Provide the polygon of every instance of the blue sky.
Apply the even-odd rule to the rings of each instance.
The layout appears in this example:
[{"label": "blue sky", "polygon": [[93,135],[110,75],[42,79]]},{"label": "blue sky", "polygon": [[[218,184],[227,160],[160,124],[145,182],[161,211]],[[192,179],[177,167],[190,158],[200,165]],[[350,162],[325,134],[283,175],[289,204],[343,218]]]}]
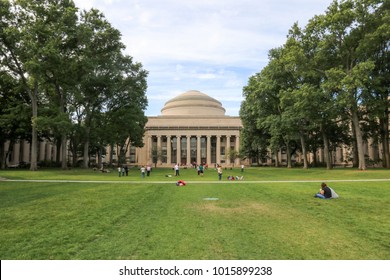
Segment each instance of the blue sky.
[{"label": "blue sky", "polygon": [[169,99],[189,90],[199,90],[221,101],[227,115],[238,116],[240,105],[243,99],[242,90],[247,83],[250,76],[261,71],[268,61],[268,51],[285,43],[287,32],[296,21],[303,28],[314,15],[324,13],[333,0],[164,0],[75,0],[76,6],[82,9],[98,8],[103,13],[110,23],[122,33],[122,40],[126,47],[125,52],[133,57],[134,61],[142,63],[145,70],[149,71],[147,96],[149,105],[146,112],[147,116],[160,115],[160,110]]}]

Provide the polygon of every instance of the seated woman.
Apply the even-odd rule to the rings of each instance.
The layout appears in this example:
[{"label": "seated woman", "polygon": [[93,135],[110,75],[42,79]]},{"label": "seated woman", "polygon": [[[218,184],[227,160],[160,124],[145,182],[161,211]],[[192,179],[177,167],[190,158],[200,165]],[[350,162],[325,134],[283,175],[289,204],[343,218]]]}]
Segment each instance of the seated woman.
[{"label": "seated woman", "polygon": [[325,184],[327,183],[323,183],[322,182],[320,191],[316,194],[313,196],[317,198],[327,199],[332,198],[332,193],[331,188],[330,188]]}]

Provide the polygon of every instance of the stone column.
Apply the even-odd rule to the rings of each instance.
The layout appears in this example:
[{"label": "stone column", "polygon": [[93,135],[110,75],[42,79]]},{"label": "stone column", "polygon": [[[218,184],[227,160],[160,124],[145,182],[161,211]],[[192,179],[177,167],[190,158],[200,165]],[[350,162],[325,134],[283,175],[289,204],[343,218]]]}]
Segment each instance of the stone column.
[{"label": "stone column", "polygon": [[210,167],[211,165],[211,136],[208,135],[207,137],[206,150],[207,165]]},{"label": "stone column", "polygon": [[153,163],[152,156],[152,135],[149,135],[147,139],[147,148],[146,146],[147,158],[146,156],[148,163],[148,164],[152,164]]},{"label": "stone column", "polygon": [[167,135],[167,165],[171,165],[171,136],[169,135]]},{"label": "stone column", "polygon": [[231,150],[230,141],[231,136],[229,135],[227,135],[226,138],[225,156],[225,161],[227,166],[230,166],[231,165],[230,158],[230,154]]},{"label": "stone column", "polygon": [[157,165],[160,165],[160,167],[162,163],[161,159],[162,153],[162,137],[163,136],[159,135],[157,137]]},{"label": "stone column", "polygon": [[46,159],[46,143],[47,142],[43,141],[39,143],[40,147],[39,158],[39,160],[45,161]]},{"label": "stone column", "polygon": [[18,142],[19,143],[15,143],[13,148],[12,163],[10,164],[18,164],[20,160],[19,161],[20,157],[20,143]]},{"label": "stone column", "polygon": [[181,162],[181,145],[180,140],[181,142],[181,136],[177,135],[179,136],[175,136],[177,137],[177,153],[176,164],[177,162],[180,166]]},{"label": "stone column", "polygon": [[[46,159],[50,161],[53,161],[52,156],[52,143],[48,143],[46,147]],[[67,160],[66,156],[65,159],[66,160]]]},{"label": "stone column", "polygon": [[199,164],[201,163],[201,136],[197,136],[197,160],[196,158],[197,164]]},{"label": "stone column", "polygon": [[[237,135],[235,137],[235,149],[237,153],[239,153],[240,145],[240,137],[241,136]],[[241,160],[238,158],[236,159],[235,160],[235,164],[239,165],[240,163],[239,161]]]},{"label": "stone column", "polygon": [[215,136],[217,137],[216,148],[216,163],[218,164],[222,164],[220,163],[221,159],[220,157],[221,145],[221,136],[219,135]]}]

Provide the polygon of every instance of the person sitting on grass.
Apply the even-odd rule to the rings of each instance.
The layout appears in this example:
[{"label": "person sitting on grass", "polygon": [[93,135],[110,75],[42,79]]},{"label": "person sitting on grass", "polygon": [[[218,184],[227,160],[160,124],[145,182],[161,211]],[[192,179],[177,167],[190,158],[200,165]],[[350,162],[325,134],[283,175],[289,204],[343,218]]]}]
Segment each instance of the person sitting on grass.
[{"label": "person sitting on grass", "polygon": [[323,182],[322,184],[321,182],[321,188],[319,192],[314,195],[314,197],[324,199],[337,198],[338,196],[331,188],[327,186],[327,184]]},{"label": "person sitting on grass", "polygon": [[177,181],[176,185],[179,186],[185,186],[186,184],[186,182],[182,180],[178,180],[180,181]]}]

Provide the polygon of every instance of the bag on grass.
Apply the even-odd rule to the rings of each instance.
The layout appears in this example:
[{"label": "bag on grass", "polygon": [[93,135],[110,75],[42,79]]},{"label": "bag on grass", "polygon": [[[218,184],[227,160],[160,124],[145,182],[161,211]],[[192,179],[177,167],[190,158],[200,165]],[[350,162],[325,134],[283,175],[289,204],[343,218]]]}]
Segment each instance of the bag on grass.
[{"label": "bag on grass", "polygon": [[331,188],[330,187],[331,193],[331,198],[339,198],[339,195]]}]

